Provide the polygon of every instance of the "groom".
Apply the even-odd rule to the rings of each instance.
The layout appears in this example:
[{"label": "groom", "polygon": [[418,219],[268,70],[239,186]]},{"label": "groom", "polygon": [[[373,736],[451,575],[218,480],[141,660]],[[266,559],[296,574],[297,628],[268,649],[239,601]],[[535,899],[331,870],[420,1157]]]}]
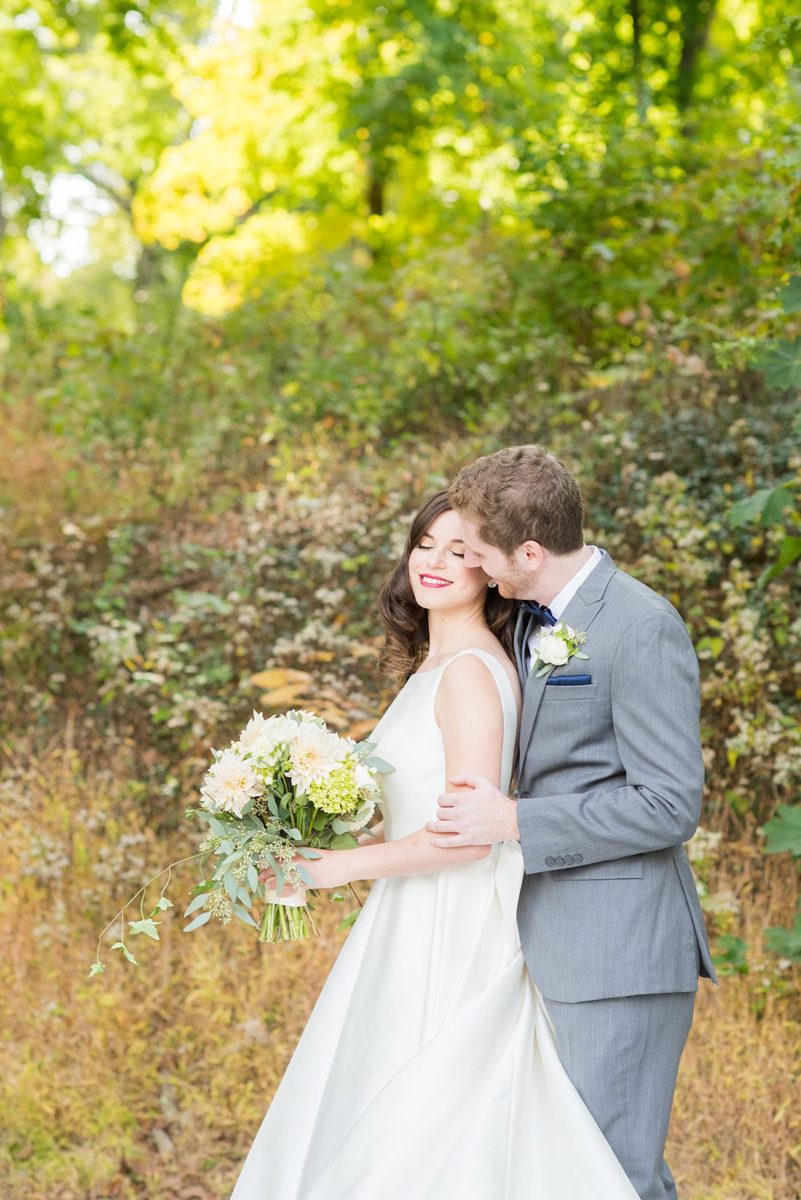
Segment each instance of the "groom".
[{"label": "groom", "polygon": [[462,519],[466,566],[482,568],[505,596],[521,600],[515,635],[516,660],[524,690],[515,802],[479,776],[449,780],[471,790],[440,796],[437,818],[425,828],[448,837],[436,841],[442,847],[520,840],[525,870],[518,908],[520,937],[529,972],[543,995],[564,1067],[643,1200],[676,1200],[675,1185],[663,1155],[680,1056],[690,1029],[698,974],[715,979],[698,896],[683,845],[697,829],[703,787],[697,659],[682,620],[669,601],[617,568],[607,553],[582,541],[582,499],[575,480],[560,462],[539,445],[508,448],[478,460],[458,473],[448,495]]}]

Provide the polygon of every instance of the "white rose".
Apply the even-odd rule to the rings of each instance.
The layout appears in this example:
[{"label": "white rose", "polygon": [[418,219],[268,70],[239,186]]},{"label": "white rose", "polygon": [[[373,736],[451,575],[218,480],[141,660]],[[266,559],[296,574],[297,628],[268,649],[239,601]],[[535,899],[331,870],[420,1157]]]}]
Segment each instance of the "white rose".
[{"label": "white rose", "polygon": [[541,639],[538,652],[539,660],[547,665],[556,666],[562,666],[568,662],[570,655],[569,647],[562,638],[553,634],[546,634]]}]

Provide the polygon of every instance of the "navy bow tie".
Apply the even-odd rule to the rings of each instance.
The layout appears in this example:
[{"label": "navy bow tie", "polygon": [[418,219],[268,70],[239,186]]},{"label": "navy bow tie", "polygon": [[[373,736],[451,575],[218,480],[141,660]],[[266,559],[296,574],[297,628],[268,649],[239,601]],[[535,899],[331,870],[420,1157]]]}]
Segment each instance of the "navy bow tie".
[{"label": "navy bow tie", "polygon": [[537,601],[523,600],[519,602],[519,607],[524,611],[531,614],[537,618],[540,624],[549,626],[553,626],[557,623],[557,619],[548,607],[537,603]]}]

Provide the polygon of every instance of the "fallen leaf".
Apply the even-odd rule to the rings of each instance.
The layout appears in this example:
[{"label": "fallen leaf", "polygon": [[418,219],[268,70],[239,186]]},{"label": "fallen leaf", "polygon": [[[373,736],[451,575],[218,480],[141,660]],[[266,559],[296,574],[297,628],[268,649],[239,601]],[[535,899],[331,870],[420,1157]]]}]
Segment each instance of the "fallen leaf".
[{"label": "fallen leaf", "polygon": [[275,708],[287,705],[291,706],[309,694],[309,685],[304,683],[296,683],[277,688],[260,696],[260,702],[263,707],[270,708]]},{"label": "fallen leaf", "polygon": [[249,677],[249,682],[256,687],[268,689],[275,689],[284,687],[290,684],[296,685],[313,683],[313,678],[309,673],[289,668],[270,668]]},{"label": "fallen leaf", "polygon": [[374,729],[378,719],[363,719],[349,726],[347,731],[349,736],[357,741],[362,739]]}]

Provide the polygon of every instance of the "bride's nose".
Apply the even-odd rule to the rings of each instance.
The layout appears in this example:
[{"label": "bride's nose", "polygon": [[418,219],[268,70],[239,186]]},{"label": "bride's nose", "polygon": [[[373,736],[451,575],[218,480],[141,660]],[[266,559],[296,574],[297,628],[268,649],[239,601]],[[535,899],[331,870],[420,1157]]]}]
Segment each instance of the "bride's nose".
[{"label": "bride's nose", "polygon": [[436,566],[444,566],[445,553],[444,548],[433,546],[429,548],[427,555],[427,562],[431,567]]}]

